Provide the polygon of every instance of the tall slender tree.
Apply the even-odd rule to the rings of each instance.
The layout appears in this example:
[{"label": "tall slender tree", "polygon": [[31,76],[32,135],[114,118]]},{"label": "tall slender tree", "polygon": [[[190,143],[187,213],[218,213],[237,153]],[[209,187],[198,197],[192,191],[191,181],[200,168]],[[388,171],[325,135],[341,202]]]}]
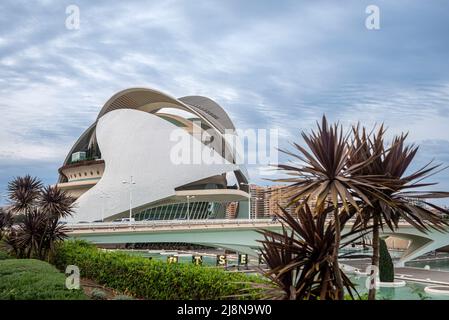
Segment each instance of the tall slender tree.
[{"label": "tall slender tree", "polygon": [[[421,232],[425,233],[432,228],[443,232],[448,225],[442,216],[449,213],[447,210],[427,201],[428,198],[440,198],[449,197],[449,192],[420,191],[419,188],[435,185],[437,183],[427,183],[421,182],[439,170],[442,165],[434,165],[430,162],[422,168],[406,175],[418,150],[416,146],[404,144],[408,134],[402,134],[393,138],[389,146],[384,142],[385,130],[382,124],[376,133],[367,133],[366,129],[358,125],[353,127],[353,136],[351,152],[349,159],[349,164],[355,164],[373,159],[360,169],[362,175],[373,184],[381,187],[374,190],[361,186],[370,201],[370,206],[362,205],[362,214],[358,216],[355,225],[362,224],[369,224],[373,225],[372,238],[373,253],[372,258],[372,265],[379,267],[379,231],[386,224],[390,230],[394,231],[398,228],[398,224],[401,219],[405,220]],[[371,284],[369,294],[369,299],[375,299],[375,284]]]}]

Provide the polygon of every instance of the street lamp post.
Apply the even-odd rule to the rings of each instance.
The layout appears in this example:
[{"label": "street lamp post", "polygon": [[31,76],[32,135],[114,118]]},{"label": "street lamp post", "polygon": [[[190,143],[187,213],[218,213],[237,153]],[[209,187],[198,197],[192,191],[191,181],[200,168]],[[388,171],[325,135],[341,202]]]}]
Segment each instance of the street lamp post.
[{"label": "street lamp post", "polygon": [[190,221],[190,208],[189,204],[190,204],[189,200],[195,198],[195,196],[186,195],[188,196],[186,196],[187,200],[187,220]]},{"label": "street lamp post", "polygon": [[122,180],[122,184],[128,184],[129,186],[129,221],[131,225],[132,213],[132,185],[136,184],[134,180],[133,181],[133,176],[131,176],[129,181],[124,180],[123,182]]}]

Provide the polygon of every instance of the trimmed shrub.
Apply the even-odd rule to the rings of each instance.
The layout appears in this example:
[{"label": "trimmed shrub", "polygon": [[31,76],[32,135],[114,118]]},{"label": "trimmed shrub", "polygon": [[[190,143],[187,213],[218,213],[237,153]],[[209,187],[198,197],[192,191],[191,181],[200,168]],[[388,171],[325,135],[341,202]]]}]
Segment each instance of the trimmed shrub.
[{"label": "trimmed shrub", "polygon": [[84,294],[82,290],[70,290],[65,287],[65,282],[66,278],[64,274],[59,272],[55,267],[43,261],[31,259],[9,259],[0,261],[0,300],[68,300],[89,299]]},{"label": "trimmed shrub", "polygon": [[[237,298],[258,298],[256,289],[251,289],[251,282],[264,282],[263,278],[256,276],[250,276],[239,273],[231,273],[219,269],[188,264],[169,264],[164,262],[118,252],[108,252],[100,250],[86,242],[79,241],[66,241],[59,246],[55,254],[54,262],[57,267],[62,270],[68,265],[75,265],[79,267],[81,276],[94,280],[98,283],[133,296],[146,299],[163,299],[167,300],[190,299],[198,300],[203,299],[207,300]],[[244,289],[246,296],[240,296]]]},{"label": "trimmed shrub", "polygon": [[386,240],[380,239],[379,244],[379,278],[381,282],[394,282],[394,266],[385,241]]}]

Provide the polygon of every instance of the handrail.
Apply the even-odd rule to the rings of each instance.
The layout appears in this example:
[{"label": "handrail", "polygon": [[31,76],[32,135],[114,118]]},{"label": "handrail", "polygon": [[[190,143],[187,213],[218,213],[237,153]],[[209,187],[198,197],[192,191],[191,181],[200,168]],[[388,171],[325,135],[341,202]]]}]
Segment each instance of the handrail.
[{"label": "handrail", "polygon": [[[97,222],[87,223],[65,224],[65,227],[71,231],[80,230],[93,230],[91,231],[106,229],[128,229],[132,228],[133,230],[145,228],[172,227],[181,226],[188,228],[192,226],[197,226],[202,225],[206,227],[211,226],[223,226],[227,225],[246,226],[254,226],[267,225],[280,224],[279,220],[265,219],[255,219],[251,220],[245,219],[199,219],[197,220],[163,220],[141,221],[137,221],[131,222],[127,221],[121,222]],[[404,226],[409,226],[410,224],[399,221],[399,225]],[[349,222],[354,222],[354,220],[350,220]]]},{"label": "handrail", "polygon": [[239,219],[203,219],[201,220],[167,220],[145,221],[139,221],[131,222],[127,221],[121,222],[98,222],[88,223],[66,224],[64,225],[69,229],[75,230],[84,229],[99,229],[118,228],[141,227],[153,227],[176,226],[183,226],[208,225],[246,225],[273,224],[278,222],[271,219],[259,219],[255,220]]}]

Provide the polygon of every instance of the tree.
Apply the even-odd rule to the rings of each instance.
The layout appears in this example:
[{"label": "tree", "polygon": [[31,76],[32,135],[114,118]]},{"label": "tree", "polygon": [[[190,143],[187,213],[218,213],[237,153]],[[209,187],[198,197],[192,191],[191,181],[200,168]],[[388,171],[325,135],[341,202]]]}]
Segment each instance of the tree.
[{"label": "tree", "polygon": [[384,239],[380,239],[379,244],[379,277],[381,282],[394,282],[394,267],[393,262],[390,255],[388,251],[387,245]]},{"label": "tree", "polygon": [[[412,145],[408,146],[405,143],[408,134],[403,134],[394,137],[388,146],[384,140],[385,131],[382,124],[375,134],[367,134],[367,130],[358,125],[353,127],[353,136],[351,152],[349,156],[349,162],[353,165],[366,161],[366,166],[361,167],[360,172],[371,185],[377,185],[376,189],[367,188],[363,185],[361,188],[369,199],[370,205],[362,204],[361,214],[357,216],[356,227],[359,223],[365,225],[369,224],[373,225],[372,237],[373,248],[372,265],[379,267],[379,230],[387,225],[390,230],[394,231],[398,228],[398,224],[401,219],[409,223],[424,234],[431,228],[444,232],[448,222],[444,220],[444,214],[449,214],[447,210],[427,201],[426,198],[440,198],[449,197],[449,192],[421,191],[417,188],[432,186],[436,184],[421,182],[435,173],[440,166],[429,163],[423,167],[411,173],[406,175],[419,148]],[[375,299],[375,287],[373,284],[369,292],[369,299]]]},{"label": "tree", "polygon": [[[273,299],[298,300],[311,300],[340,299],[337,280],[337,268],[342,277],[342,284],[353,299],[355,293],[357,293],[351,281],[340,269],[333,259],[336,233],[334,224],[326,223],[326,219],[333,211],[333,207],[329,206],[325,209],[318,207],[311,209],[306,203],[297,210],[298,219],[287,212],[284,208],[280,208],[282,212],[276,214],[282,224],[282,233],[266,230],[260,231],[264,237],[262,241],[262,255],[270,270],[265,273],[275,286],[256,284],[257,288],[262,289],[262,293],[266,298]],[[339,246],[345,247],[349,242],[359,239],[366,231],[360,226],[342,236],[342,240],[351,239]],[[350,218],[349,214],[343,213],[337,216],[342,226]]]},{"label": "tree", "polygon": [[66,238],[65,227],[59,223],[59,219],[71,215],[73,199],[71,198],[63,191],[54,186],[43,187],[41,181],[28,175],[24,177],[17,177],[8,184],[9,199],[11,204],[10,209],[10,213],[23,215],[23,220],[10,230],[6,238],[5,243],[14,254],[19,257],[47,259],[54,248],[55,243]]},{"label": "tree", "polygon": [[[313,201],[320,212],[330,203],[333,208],[333,221],[336,234],[333,255],[333,259],[337,288],[337,295],[339,299],[344,299],[344,293],[342,277],[338,264],[338,253],[340,246],[341,231],[344,226],[338,218],[340,214],[360,211],[358,200],[370,205],[370,201],[362,189],[375,189],[376,185],[372,184],[361,173],[361,169],[374,159],[369,158],[359,162],[350,161],[349,155],[353,153],[348,134],[343,134],[343,128],[340,124],[329,125],[325,116],[323,116],[321,125],[317,124],[318,129],[308,134],[302,131],[301,135],[310,151],[295,143],[296,153],[285,151],[283,152],[297,159],[302,163],[298,166],[279,164],[278,168],[294,178],[278,179],[274,181],[291,183],[286,189],[286,193],[289,200],[289,206],[294,206]],[[351,206],[356,210],[350,211]]]}]

